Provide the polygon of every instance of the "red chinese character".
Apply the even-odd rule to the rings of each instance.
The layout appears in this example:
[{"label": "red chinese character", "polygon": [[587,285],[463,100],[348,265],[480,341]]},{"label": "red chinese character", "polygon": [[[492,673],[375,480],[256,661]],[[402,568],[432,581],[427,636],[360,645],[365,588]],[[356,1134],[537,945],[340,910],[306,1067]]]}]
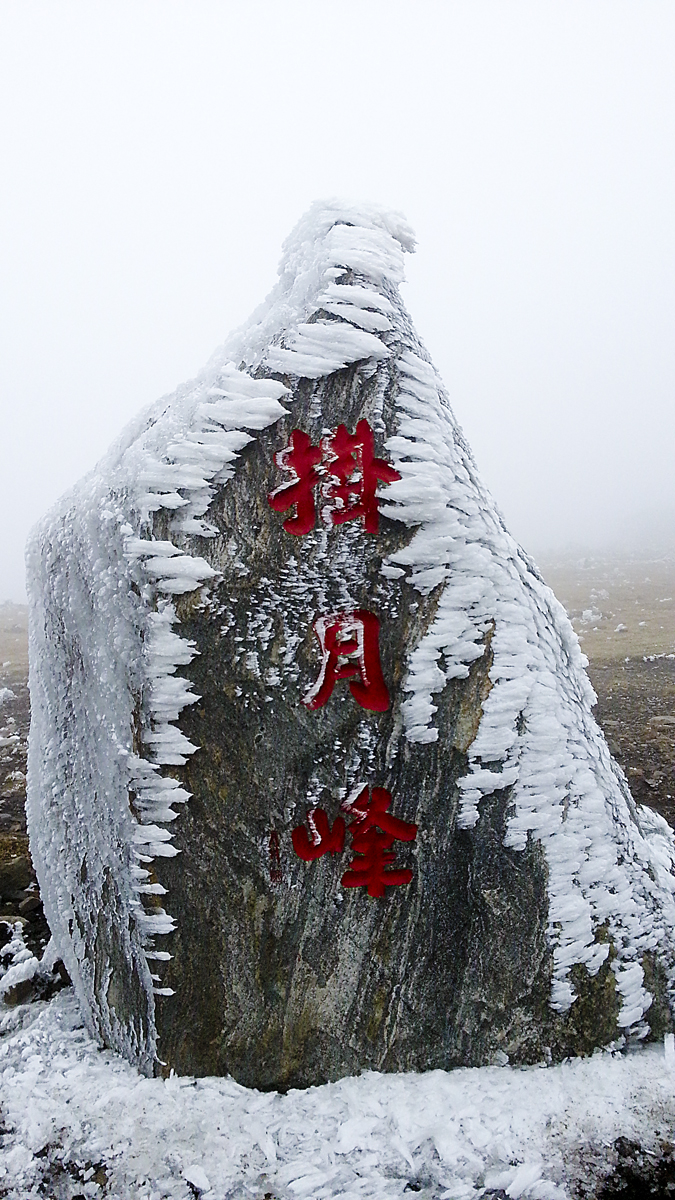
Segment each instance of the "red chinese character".
[{"label": "red chinese character", "polygon": [[317,618],[313,627],[320,643],[323,658],[318,678],[303,698],[303,703],[312,710],[322,707],[329,699],[338,680],[349,679],[352,695],[361,706],[372,711],[384,711],[389,708],[390,698],[381,670],[379,648],[379,618],[364,609],[350,612],[333,614]]},{"label": "red chinese character", "polygon": [[395,840],[415,841],[418,826],[395,817],[386,811],[391,801],[391,794],[383,788],[373,788],[370,802],[366,786],[350,809],[358,818],[348,826],[352,837],[352,849],[358,857],[353,860],[341,881],[344,887],[366,887],[369,897],[379,898],[385,895],[385,886],[400,886],[412,881],[412,870],[406,869],[390,870],[386,868],[396,859],[391,847]]},{"label": "red chinese character", "polygon": [[299,430],[294,430],[291,434],[290,445],[275,455],[275,460],[280,468],[293,472],[296,481],[281,486],[268,495],[268,503],[276,512],[285,512],[295,504],[296,516],[287,518],[283,523],[283,529],[292,534],[301,535],[309,532],[314,528],[315,518],[314,488],[321,478],[316,468],[322,457],[321,447],[312,446],[310,436]]},{"label": "red chinese character", "polygon": [[312,445],[309,435],[299,430],[292,431],[289,445],[274,456],[278,466],[294,474],[294,480],[272,491],[267,499],[276,512],[284,512],[296,505],[296,514],[283,522],[284,529],[291,534],[302,535],[313,530],[316,517],[315,488],[321,485],[321,493],[326,502],[322,510],[322,516],[328,525],[339,525],[348,521],[362,519],[367,532],[378,533],[379,517],[376,490],[378,482],[390,483],[400,479],[400,474],[384,460],[374,457],[374,434],[367,420],[360,419],[354,435],[349,434],[345,425],[340,423],[335,432],[323,438],[319,447]]},{"label": "red chinese character", "polygon": [[343,850],[346,826],[343,817],[337,817],[331,829],[326,812],[320,808],[309,810],[307,818],[312,837],[308,833],[304,825],[298,826],[292,830],[292,841],[296,854],[305,861],[312,861],[329,852],[334,853],[339,853]]},{"label": "red chinese character", "polygon": [[366,531],[377,534],[379,527],[379,513],[376,495],[377,482],[390,483],[401,479],[401,475],[384,460],[374,457],[374,434],[367,420],[362,419],[357,423],[355,435],[348,434],[345,424],[340,424],[332,437],[321,439],[328,473],[336,482],[325,488],[325,494],[329,501],[337,501],[336,508],[329,504],[330,522],[335,525],[362,518]]}]

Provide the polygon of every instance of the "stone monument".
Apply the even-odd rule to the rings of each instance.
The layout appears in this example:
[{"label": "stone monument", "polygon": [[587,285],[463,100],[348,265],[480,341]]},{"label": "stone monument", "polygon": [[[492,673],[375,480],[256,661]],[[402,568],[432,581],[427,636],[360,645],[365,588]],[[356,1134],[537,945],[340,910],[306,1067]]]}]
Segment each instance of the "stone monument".
[{"label": "stone monument", "polygon": [[31,845],[47,918],[92,1033],[150,1073],[225,1074],[259,1088],[303,1087],[367,1069],[398,1071],[554,1059],[663,1034],[673,1024],[673,837],[665,821],[635,803],[592,715],[594,697],[570,622],[528,556],[511,538],[480,478],[440,381],[398,295],[404,256],[415,244],[403,217],[374,209],[318,203],[286,242],[277,286],[244,329],[233,335],[198,377],[139,416],[101,463],[39,524],[29,545],[31,692],[28,810]]}]

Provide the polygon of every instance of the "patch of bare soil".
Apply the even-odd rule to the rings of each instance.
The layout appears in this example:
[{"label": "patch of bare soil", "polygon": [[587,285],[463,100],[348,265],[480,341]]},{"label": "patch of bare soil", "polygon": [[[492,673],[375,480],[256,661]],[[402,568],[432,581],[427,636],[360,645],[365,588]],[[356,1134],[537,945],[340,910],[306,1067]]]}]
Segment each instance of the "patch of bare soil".
[{"label": "patch of bare soil", "polygon": [[621,560],[592,557],[546,561],[539,564],[545,578],[567,610],[589,662],[588,674],[598,697],[595,714],[606,735],[611,752],[625,772],[635,801],[652,806],[675,827],[675,557],[669,555],[657,558],[635,556]]},{"label": "patch of bare soil", "polygon": [[[36,956],[41,954],[51,935],[44,915],[28,846],[25,811],[27,743],[30,715],[28,684],[28,624],[26,607],[3,602],[0,606],[0,950],[9,943],[17,923],[21,925],[25,944]],[[8,998],[17,1003],[29,998],[32,992],[32,982],[27,981],[13,990],[17,993]]]},{"label": "patch of bare soil", "polygon": [[3,602],[0,606],[0,834],[25,835],[25,794],[27,743],[30,715],[28,684],[28,616],[27,607]]},{"label": "patch of bare soil", "polygon": [[589,674],[598,698],[596,716],[606,735],[611,752],[626,773],[635,801],[654,807],[675,827],[675,657],[666,659],[632,659],[624,663],[590,664]]}]

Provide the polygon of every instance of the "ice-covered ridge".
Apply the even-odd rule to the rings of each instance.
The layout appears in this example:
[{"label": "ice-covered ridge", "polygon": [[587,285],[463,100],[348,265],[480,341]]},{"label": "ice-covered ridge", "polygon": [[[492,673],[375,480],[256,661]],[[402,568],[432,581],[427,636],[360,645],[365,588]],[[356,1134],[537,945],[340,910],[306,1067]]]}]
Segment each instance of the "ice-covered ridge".
[{"label": "ice-covered ridge", "polygon": [[[145,428],[123,453],[116,471],[126,483],[142,525],[147,525],[151,513],[164,509],[175,512],[171,527],[173,532],[212,537],[217,531],[202,519],[212,500],[215,486],[232,477],[239,453],[252,439],[252,432],[265,428],[287,413],[280,401],[289,393],[283,382],[272,379],[255,379],[228,360],[211,364],[196,383],[179,391],[157,418],[148,420]],[[163,580],[161,591],[177,593],[191,591],[213,575],[206,561],[189,556],[195,566],[191,582],[188,568],[173,561],[183,551],[163,541],[149,570]]]},{"label": "ice-covered ridge", "polygon": [[[143,755],[130,755],[130,788],[139,825],[134,832],[133,852],[138,860],[132,886],[140,898],[165,892],[149,882],[149,866],[156,857],[175,856],[171,830],[166,828],[179,815],[171,805],[185,803],[191,796],[174,779],[161,773],[161,767],[182,766],[197,749],[175,725],[183,709],[199,699],[186,680],[175,675],[178,666],[189,664],[195,653],[193,645],[173,631],[177,620],[175,605],[161,596],[187,594],[216,578],[216,572],[202,557],[189,554],[171,541],[137,536],[130,524],[123,526],[125,556],[132,570],[136,566],[147,607],[144,644],[145,675],[149,726],[142,735]],[[210,539],[217,530],[202,520],[213,497],[215,480],[221,485],[233,476],[238,452],[253,439],[249,430],[262,430],[287,413],[280,401],[289,391],[281,381],[256,379],[225,362],[214,376],[199,383],[180,407],[148,430],[140,469],[138,444],[132,448],[138,490],[133,507],[141,512],[141,529],[151,513],[163,508],[177,512],[170,525],[176,534],[195,533]],[[140,902],[136,918],[146,950],[153,951],[155,935],[170,933],[176,927],[172,917],[155,904],[150,912]],[[155,994],[170,995],[170,989],[153,987]],[[171,422],[170,437],[163,425]]]},{"label": "ice-covered ridge", "polygon": [[[175,725],[183,709],[198,700],[186,680],[175,675],[177,667],[191,662],[195,648],[172,629],[177,620],[175,606],[164,597],[190,593],[215,578],[216,572],[203,557],[190,554],[170,541],[138,536],[130,523],[120,526],[125,557],[145,603],[144,669],[148,726],[142,733],[142,754],[129,755],[129,786],[138,827],[134,830],[132,854],[137,860],[132,886],[139,899],[135,916],[146,949],[152,949],[154,935],[170,933],[176,927],[172,918],[156,904],[149,913],[141,903],[144,896],[162,894],[148,880],[152,859],[176,855],[170,829],[164,828],[179,816],[171,805],[188,801],[189,795],[174,779],[161,773],[161,767],[183,765],[197,749]],[[218,531],[202,520],[213,497],[215,480],[221,485],[233,476],[238,452],[253,439],[249,430],[260,431],[287,413],[280,400],[289,391],[281,381],[253,378],[227,362],[183,396],[126,451],[119,469],[126,477],[132,512],[140,516],[139,531],[148,527],[150,514],[164,508],[175,513],[170,526],[175,534],[197,533],[210,539]],[[167,989],[154,987],[155,994],[167,994]]]},{"label": "ice-covered ridge", "polygon": [[[257,432],[287,412],[279,401],[289,390],[279,380],[256,379],[227,362],[213,366],[172,400],[154,407],[75,490],[61,501],[34,534],[28,553],[28,578],[31,603],[31,684],[32,722],[27,804],[31,841],[48,920],[87,1014],[98,1013],[91,1031],[143,1063],[154,1058],[152,1004],[146,1031],[121,1028],[95,981],[90,948],[98,933],[82,925],[82,912],[95,913],[110,905],[110,888],[118,908],[126,912],[126,953],[148,995],[167,994],[147,960],[165,961],[169,953],[154,950],[154,937],[172,932],[176,924],[159,902],[164,890],[150,877],[153,859],[177,854],[170,829],[189,793],[161,769],[184,764],[196,748],[175,725],[183,709],[198,698],[175,670],[191,661],[195,649],[175,632],[176,611],[171,597],[195,591],[217,575],[203,557],[187,553],[179,543],[185,533],[216,534],[202,519],[217,484],[231,477],[238,453]],[[152,537],[152,513],[168,509],[173,541]],[[61,856],[64,828],[73,845]],[[52,733],[54,713],[61,725],[56,743]],[[46,790],[54,799],[46,807],[41,798]]]},{"label": "ice-covered ridge", "polygon": [[329,284],[319,298],[319,307],[325,311],[336,315],[369,332],[385,332],[393,327],[386,313],[394,313],[394,308],[390,301],[375,290],[357,285]]},{"label": "ice-covered ridge", "polygon": [[391,555],[382,570],[406,569],[408,581],[424,595],[442,586],[433,625],[410,655],[404,689],[409,695],[402,708],[406,737],[415,744],[437,740],[434,699],[452,678],[467,677],[472,663],[489,649],[494,657],[489,675],[492,688],[484,703],[479,731],[469,751],[469,772],[461,782],[460,825],[469,829],[478,821],[480,800],[496,791],[511,787],[512,809],[505,844],[522,851],[531,835],[542,843],[549,871],[549,940],[554,953],[553,1007],[564,1012],[575,998],[568,971],[580,962],[594,975],[610,953],[609,942],[596,941],[595,929],[606,925],[617,954],[612,964],[622,1002],[619,1024],[639,1037],[648,1031],[643,1018],[651,1002],[639,960],[645,951],[668,946],[675,917],[672,832],[665,821],[644,809],[639,816],[590,711],[595,698],[586,675],[578,642],[564,611],[507,531],[483,487],[432,366],[417,355],[406,351],[400,358],[399,429],[386,448],[402,478],[386,490],[390,516],[416,528],[407,548]]}]

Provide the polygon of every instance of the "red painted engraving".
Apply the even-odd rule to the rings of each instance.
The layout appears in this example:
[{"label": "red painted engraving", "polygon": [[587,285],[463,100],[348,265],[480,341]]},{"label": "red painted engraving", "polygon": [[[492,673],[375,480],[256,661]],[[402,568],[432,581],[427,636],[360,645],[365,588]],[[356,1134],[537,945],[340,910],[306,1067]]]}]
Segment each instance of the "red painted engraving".
[{"label": "red painted engraving", "polygon": [[314,529],[316,515],[315,489],[319,486],[323,500],[321,515],[328,525],[338,525],[353,520],[362,520],[366,531],[377,534],[379,526],[379,514],[376,490],[378,483],[390,483],[400,479],[400,474],[387,461],[374,457],[374,434],[367,420],[362,419],[357,423],[355,435],[349,434],[345,425],[341,423],[335,431],[321,439],[320,447],[312,445],[309,435],[299,430],[292,431],[289,445],[274,456],[279,468],[293,473],[294,479],[271,492],[267,500],[276,512],[285,512],[294,506],[297,514],[283,521],[284,530],[300,536]]},{"label": "red painted engraving", "polygon": [[310,827],[311,837],[304,825],[298,826],[292,830],[292,843],[297,855],[305,861],[311,861],[320,857],[329,852],[334,853],[339,853],[343,850],[346,826],[343,817],[337,817],[331,829],[326,812],[320,808],[314,808],[308,814],[308,823]]},{"label": "red painted engraving", "polygon": [[379,482],[390,483],[401,479],[400,473],[384,460],[374,457],[374,434],[367,420],[362,419],[357,423],[355,435],[348,434],[345,424],[340,424],[332,437],[322,439],[322,446],[329,476],[335,481],[326,489],[331,523],[335,525],[362,518],[365,530],[377,534],[379,526],[379,513],[376,495],[376,487]]},{"label": "red painted engraving", "polygon": [[391,848],[395,840],[414,841],[417,835],[417,825],[397,818],[386,811],[391,801],[391,794],[383,788],[374,788],[368,801],[368,788],[364,787],[357,799],[350,807],[350,811],[356,815],[356,820],[350,823],[349,830],[352,836],[352,848],[356,856],[343,876],[341,882],[344,887],[367,887],[368,896],[379,898],[385,894],[385,887],[405,885],[412,880],[412,871],[408,869],[387,869],[396,858]]},{"label": "red painted engraving", "polygon": [[302,535],[311,531],[315,523],[315,511],[314,488],[321,478],[315,466],[320,462],[322,455],[321,448],[312,446],[310,436],[299,430],[294,430],[291,434],[290,445],[276,454],[275,459],[278,466],[294,474],[296,480],[278,488],[269,494],[268,501],[271,507],[278,512],[285,512],[295,504],[297,515],[287,518],[283,523],[283,528],[291,534]]},{"label": "red painted engraving", "polygon": [[389,708],[390,698],[381,670],[379,647],[379,618],[365,609],[322,616],[316,620],[313,627],[319,641],[323,657],[319,677],[303,698],[303,703],[312,710],[322,707],[329,699],[338,680],[350,679],[349,686],[353,696],[362,707],[375,711],[384,711]]}]

